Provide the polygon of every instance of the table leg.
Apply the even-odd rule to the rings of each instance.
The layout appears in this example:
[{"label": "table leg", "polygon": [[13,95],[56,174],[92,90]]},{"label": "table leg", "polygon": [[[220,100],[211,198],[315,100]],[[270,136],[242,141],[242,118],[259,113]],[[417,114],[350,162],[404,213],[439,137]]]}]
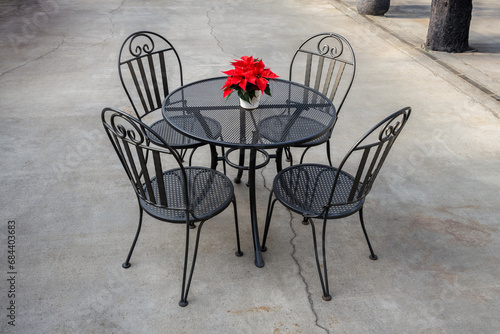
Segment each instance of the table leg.
[{"label": "table leg", "polygon": [[[239,156],[239,166],[244,166],[245,158],[245,149],[240,149]],[[243,173],[243,169],[242,168],[238,169],[238,170],[236,178],[235,177],[234,182],[238,184],[241,182],[241,178]]]},{"label": "table leg", "polygon": [[281,147],[276,150],[276,168],[277,172],[280,172],[282,169],[282,158],[283,150],[285,150]]},{"label": "table leg", "polygon": [[259,237],[258,226],[256,198],[256,189],[255,191],[256,184],[255,180],[256,164],[256,149],[251,149],[250,152],[249,171],[248,169],[249,179],[249,190],[250,210],[253,238],[255,254],[255,265],[260,268],[264,266],[264,261],[262,257],[260,242]]},{"label": "table leg", "polygon": [[216,146],[212,144],[210,144],[211,156],[211,168],[215,170],[216,170],[218,162],[218,156],[216,148]]}]

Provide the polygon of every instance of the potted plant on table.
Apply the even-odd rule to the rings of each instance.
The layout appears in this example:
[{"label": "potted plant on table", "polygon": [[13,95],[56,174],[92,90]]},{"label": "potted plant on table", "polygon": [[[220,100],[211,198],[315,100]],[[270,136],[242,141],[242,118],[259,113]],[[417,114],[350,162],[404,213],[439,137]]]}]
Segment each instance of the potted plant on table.
[{"label": "potted plant on table", "polygon": [[264,93],[271,95],[268,80],[280,77],[274,73],[268,67],[266,69],[262,59],[245,56],[230,63],[235,67],[231,70],[221,72],[228,75],[228,77],[224,85],[221,89],[223,90],[223,98],[227,98],[236,90],[240,99],[240,106],[247,109],[254,109],[258,107],[261,95]]}]

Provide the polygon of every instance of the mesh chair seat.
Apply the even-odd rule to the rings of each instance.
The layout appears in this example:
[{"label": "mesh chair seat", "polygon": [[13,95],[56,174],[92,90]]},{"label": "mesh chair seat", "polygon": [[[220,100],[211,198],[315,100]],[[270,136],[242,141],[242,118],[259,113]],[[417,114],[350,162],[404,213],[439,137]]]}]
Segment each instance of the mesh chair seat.
[{"label": "mesh chair seat", "polygon": [[315,139],[308,142],[299,144],[295,144],[294,147],[310,147],[322,144],[326,142],[331,136],[332,130],[329,131],[323,135]]},{"label": "mesh chair seat", "polygon": [[[303,128],[313,129],[317,129],[318,132],[325,128],[324,124],[314,119],[307,117],[298,117],[293,120],[291,115],[279,115],[266,118],[260,121],[257,126],[262,136],[272,142],[277,142],[286,141],[287,138],[282,138],[285,128],[288,127],[290,128],[285,132],[289,135],[293,135],[292,137],[298,137],[294,134],[303,132]],[[327,133],[313,140],[307,142],[304,146],[312,146],[323,143],[330,138],[331,131],[328,131]],[[301,147],[301,143],[293,146]]]},{"label": "mesh chair seat", "polygon": [[[167,142],[171,144],[172,147],[179,149],[184,149],[197,147],[205,144],[182,134],[169,125],[164,118],[153,123],[150,127]],[[176,125],[180,122],[185,122],[192,125],[190,132],[195,133],[204,131],[199,122],[195,122],[193,116],[189,115],[171,117],[175,120]],[[209,129],[215,138],[221,136],[221,126],[219,122],[210,118],[205,118]],[[156,138],[149,133],[147,134],[154,143],[161,146],[161,141],[154,139]],[[200,129],[195,129],[196,126]]]},{"label": "mesh chair seat", "polygon": [[[199,167],[185,167],[187,177],[188,187],[188,196],[191,207],[192,213],[188,219],[192,222],[208,220],[221,212],[230,204],[233,197],[234,189],[231,181],[222,173],[209,168]],[[183,209],[170,209],[160,206],[160,194],[159,196],[157,177],[151,178],[151,184],[155,199],[150,198],[145,185],[143,187],[147,200],[140,198],[141,205],[146,212],[162,220],[177,223],[186,223],[186,211]],[[177,168],[163,172],[163,182],[165,186],[165,190],[166,200],[170,208],[184,208],[186,207],[181,169]]]},{"label": "mesh chair seat", "polygon": [[[317,164],[303,164],[289,167],[281,171],[274,180],[273,189],[276,196],[284,205],[297,212],[312,216],[324,218],[324,209],[329,200],[334,182],[338,169],[330,166]],[[359,210],[364,203],[364,199],[351,201],[348,200],[354,183],[354,177],[341,170],[332,201],[333,206],[329,209],[327,219],[339,218],[350,215]],[[356,198],[363,184],[360,184],[353,197]]]}]

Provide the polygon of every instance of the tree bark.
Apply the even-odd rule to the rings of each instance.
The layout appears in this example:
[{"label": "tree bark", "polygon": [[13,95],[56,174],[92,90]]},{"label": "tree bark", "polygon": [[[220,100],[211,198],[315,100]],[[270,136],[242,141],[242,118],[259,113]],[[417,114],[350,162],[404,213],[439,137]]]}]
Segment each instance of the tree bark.
[{"label": "tree bark", "polygon": [[431,13],[427,37],[425,46],[428,50],[451,52],[458,53],[466,51],[470,49],[468,41],[469,37],[470,22],[472,15],[472,0],[432,0],[431,7]]}]

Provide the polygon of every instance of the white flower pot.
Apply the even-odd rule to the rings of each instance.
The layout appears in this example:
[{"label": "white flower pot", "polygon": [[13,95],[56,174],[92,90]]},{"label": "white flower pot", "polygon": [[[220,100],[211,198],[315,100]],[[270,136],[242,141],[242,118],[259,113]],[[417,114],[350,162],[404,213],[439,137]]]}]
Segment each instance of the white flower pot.
[{"label": "white flower pot", "polygon": [[250,102],[250,103],[240,98],[240,106],[245,109],[255,109],[259,106],[260,100],[262,93],[260,90],[256,90],[255,95],[255,96]]}]

